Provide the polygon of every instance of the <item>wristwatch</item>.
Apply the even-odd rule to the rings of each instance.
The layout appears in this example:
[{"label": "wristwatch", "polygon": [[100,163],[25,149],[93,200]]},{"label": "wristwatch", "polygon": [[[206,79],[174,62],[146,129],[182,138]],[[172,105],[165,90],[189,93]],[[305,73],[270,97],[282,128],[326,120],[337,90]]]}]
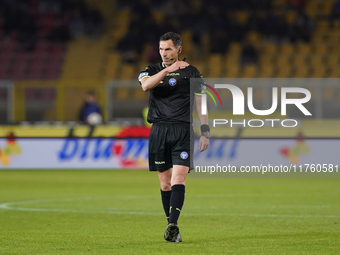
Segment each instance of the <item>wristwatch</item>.
[{"label": "wristwatch", "polygon": [[205,136],[206,138],[210,138],[210,129],[209,125],[205,124],[203,124],[203,126],[202,124],[200,128],[201,130],[201,136]]},{"label": "wristwatch", "polygon": [[210,138],[210,131],[204,131],[206,132],[201,132],[201,136],[205,136],[206,138]]}]

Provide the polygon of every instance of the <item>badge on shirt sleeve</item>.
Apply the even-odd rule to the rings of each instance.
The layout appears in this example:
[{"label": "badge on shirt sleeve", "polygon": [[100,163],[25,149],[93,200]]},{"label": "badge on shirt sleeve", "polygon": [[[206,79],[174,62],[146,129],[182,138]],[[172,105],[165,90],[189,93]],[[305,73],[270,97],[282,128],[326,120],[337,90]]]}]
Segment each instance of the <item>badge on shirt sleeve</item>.
[{"label": "badge on shirt sleeve", "polygon": [[149,73],[147,72],[144,72],[140,73],[140,74],[138,78],[139,82],[143,79],[143,78],[148,77]]},{"label": "badge on shirt sleeve", "polygon": [[201,84],[201,94],[206,94],[206,91],[205,91],[207,88],[205,84]]},{"label": "badge on shirt sleeve", "polygon": [[175,86],[177,82],[175,78],[171,78],[169,81],[169,85],[171,86]]}]

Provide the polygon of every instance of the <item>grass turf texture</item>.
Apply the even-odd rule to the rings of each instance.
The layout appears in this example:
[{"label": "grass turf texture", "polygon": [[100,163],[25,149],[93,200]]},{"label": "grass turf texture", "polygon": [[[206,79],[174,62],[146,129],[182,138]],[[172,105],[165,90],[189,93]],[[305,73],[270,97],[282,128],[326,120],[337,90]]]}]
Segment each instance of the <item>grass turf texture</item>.
[{"label": "grass turf texture", "polygon": [[179,222],[183,243],[166,243],[163,239],[166,223],[161,204],[157,174],[145,171],[0,171],[0,229],[0,254],[339,254],[340,210],[339,200],[340,190],[340,179],[200,179],[188,178],[185,203]]}]

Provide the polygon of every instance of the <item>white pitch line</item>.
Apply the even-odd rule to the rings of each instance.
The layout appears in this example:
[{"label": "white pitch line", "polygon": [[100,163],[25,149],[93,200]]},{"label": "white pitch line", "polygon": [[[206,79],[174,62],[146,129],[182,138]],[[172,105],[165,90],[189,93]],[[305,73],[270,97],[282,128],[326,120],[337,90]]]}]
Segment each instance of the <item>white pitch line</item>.
[{"label": "white pitch line", "polygon": [[[32,200],[0,203],[0,209],[6,210],[21,211],[44,212],[49,212],[72,213],[82,213],[115,214],[138,215],[163,215],[163,213],[159,212],[128,211],[114,210],[101,211],[93,210],[83,210],[61,209],[35,208],[19,207],[14,207],[12,206],[27,204],[36,204],[65,201],[96,201],[105,200],[105,198],[85,197],[87,198],[76,198],[54,199]],[[273,218],[340,218],[340,215],[296,215],[274,214],[248,214],[226,213],[187,213],[183,212],[181,216],[229,216],[242,217]],[[139,198],[143,196],[125,196],[130,198]],[[320,205],[319,207],[322,208],[326,207],[328,205]],[[124,196],[119,196],[116,198],[123,198]],[[106,198],[112,198],[111,196]],[[291,205],[287,207],[293,207]],[[318,207],[316,206],[310,205],[314,207]],[[144,196],[145,197],[151,197],[149,196]]]}]

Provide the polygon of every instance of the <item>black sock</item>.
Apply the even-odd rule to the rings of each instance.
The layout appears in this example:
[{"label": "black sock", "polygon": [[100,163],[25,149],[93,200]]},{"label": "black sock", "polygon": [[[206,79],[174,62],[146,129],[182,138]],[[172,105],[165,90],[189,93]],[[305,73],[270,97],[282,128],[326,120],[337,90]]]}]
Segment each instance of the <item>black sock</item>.
[{"label": "black sock", "polygon": [[165,191],[161,190],[161,195],[163,207],[164,211],[168,221],[169,221],[170,207],[171,190],[169,191]]},{"label": "black sock", "polygon": [[170,214],[169,223],[173,223],[177,224],[178,219],[184,202],[185,192],[185,186],[183,185],[173,185],[172,188],[171,196],[170,201]]}]

